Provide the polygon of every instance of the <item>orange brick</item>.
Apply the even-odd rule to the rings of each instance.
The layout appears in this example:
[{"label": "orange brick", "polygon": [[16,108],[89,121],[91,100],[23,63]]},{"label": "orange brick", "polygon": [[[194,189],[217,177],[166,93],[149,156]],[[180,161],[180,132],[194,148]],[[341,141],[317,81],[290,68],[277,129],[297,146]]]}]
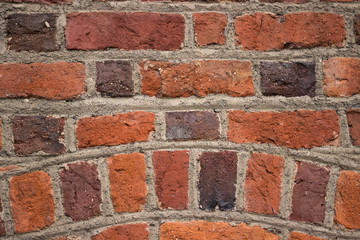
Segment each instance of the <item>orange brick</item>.
[{"label": "orange brick", "polygon": [[204,13],[197,13],[193,14],[194,21],[194,25],[195,37],[198,46],[203,46],[213,44],[218,44],[222,45],[225,44],[225,37],[224,33],[227,22],[227,18],[226,14],[213,12],[208,12]]},{"label": "orange brick", "polygon": [[118,239],[141,240],[147,240],[148,238],[148,231],[149,225],[145,223],[141,223],[139,224],[134,224],[120,225],[108,228],[96,235],[91,238],[93,240],[114,240]]},{"label": "orange brick", "polygon": [[312,236],[305,234],[297,232],[291,232],[289,239],[290,240],[325,240],[320,238],[313,236]]}]

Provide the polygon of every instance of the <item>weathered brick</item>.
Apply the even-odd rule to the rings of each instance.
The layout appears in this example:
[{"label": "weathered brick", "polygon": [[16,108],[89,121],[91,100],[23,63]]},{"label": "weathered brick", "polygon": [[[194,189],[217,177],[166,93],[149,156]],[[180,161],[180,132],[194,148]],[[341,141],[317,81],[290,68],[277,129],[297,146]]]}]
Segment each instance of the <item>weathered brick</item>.
[{"label": "weathered brick", "polygon": [[285,160],[283,157],[275,155],[260,153],[253,153],[248,161],[246,178],[245,183],[245,207],[246,211],[259,213],[271,215],[279,213],[279,209],[281,196],[282,178]]},{"label": "weathered brick", "polygon": [[0,172],[4,172],[16,170],[21,168],[20,166],[14,165],[9,165],[11,166],[1,167],[0,168]]},{"label": "weathered brick", "polygon": [[290,219],[300,221],[316,223],[320,224],[323,223],[325,214],[325,204],[326,190],[329,179],[329,174],[330,170],[326,167],[321,167],[316,165],[312,163],[302,162],[297,162],[297,172],[294,180],[295,184],[293,189],[292,202],[292,212],[290,215]]},{"label": "weathered brick", "polygon": [[314,98],[315,94],[316,79],[315,72],[315,63],[308,63],[296,62],[292,63],[288,62],[262,62],[260,67],[261,75],[261,85],[263,94],[267,96],[278,95],[289,97],[304,96],[306,95]]},{"label": "weathered brick", "polygon": [[39,52],[46,51],[54,51],[58,49],[56,42],[56,16],[53,14],[13,14],[8,17],[7,29],[8,45],[8,49],[18,51],[35,51]]},{"label": "weathered brick", "polygon": [[360,229],[360,206],[359,202],[360,196],[360,173],[352,171],[347,171],[343,170],[345,171],[340,171],[340,175],[337,183],[336,196],[335,207],[335,211],[336,215],[334,221],[339,224],[341,224],[347,228],[356,229]]},{"label": "weathered brick", "polygon": [[289,240],[324,240],[326,239],[322,239],[315,236],[312,236],[305,234],[297,232],[291,232],[289,238]]},{"label": "weathered brick", "polygon": [[184,41],[185,29],[185,20],[183,15],[179,14],[165,14],[145,12],[92,12],[88,13],[71,13],[67,15],[67,20],[66,37],[68,49],[91,50],[104,50],[108,48],[115,48],[127,50],[147,49],[166,50],[176,50],[181,49]]},{"label": "weathered brick", "polygon": [[10,197],[11,205],[15,226],[15,232],[20,233],[28,232],[42,229],[51,225],[55,220],[55,203],[50,176],[46,173],[41,171],[34,172],[12,177],[10,181]]},{"label": "weathered brick", "polygon": [[323,88],[325,95],[332,97],[346,97],[354,95],[360,93],[360,60],[356,58],[331,58],[328,60],[324,60],[322,64],[324,73]]},{"label": "weathered brick", "polygon": [[13,120],[13,127],[12,125],[14,144],[14,149],[17,154],[24,155],[31,154],[36,152],[41,151],[48,154],[60,154],[65,151],[64,138],[64,132],[65,118],[59,118],[43,116],[15,116]]},{"label": "weathered brick", "polygon": [[17,3],[32,3],[49,4],[72,4],[73,0],[0,0],[0,2]]},{"label": "weathered brick", "polygon": [[226,14],[213,12],[208,12],[204,13],[197,13],[193,14],[194,24],[195,39],[198,45],[198,46],[202,46],[214,44],[218,44],[222,45],[225,44],[225,36],[224,34],[227,23],[227,18]]},{"label": "weathered brick", "polygon": [[[6,235],[5,222],[1,217],[0,219],[0,236],[4,236]],[[0,197],[0,212],[3,212],[2,201]]]},{"label": "weathered brick", "polygon": [[62,99],[73,99],[86,92],[85,79],[85,66],[80,63],[73,63],[59,62],[57,63],[38,63],[28,64],[12,63],[0,64],[0,98],[32,98],[42,98],[59,100]]},{"label": "weathered brick", "polygon": [[2,127],[2,120],[0,117],[0,152],[2,148],[2,135],[1,133],[2,129],[1,131]]},{"label": "weathered brick", "polygon": [[142,112],[134,112],[112,115],[114,116],[107,116],[87,117],[79,120],[76,132],[79,148],[84,148],[104,145],[108,146],[131,143],[138,141],[147,141],[150,133],[155,130],[154,122],[155,120],[155,114],[147,112]]},{"label": "weathered brick", "polygon": [[178,210],[186,209],[188,206],[188,186],[189,176],[188,172],[189,166],[189,151],[154,151],[153,154],[153,161],[155,176],[156,191],[161,209],[170,208]]},{"label": "weathered brick", "polygon": [[355,15],[354,20],[354,25],[355,35],[356,43],[359,44],[360,44],[360,14],[356,14],[358,15]]},{"label": "weathered brick", "polygon": [[132,224],[120,225],[108,228],[96,235],[91,238],[93,240],[107,240],[116,239],[143,240],[148,240],[148,231],[149,225],[145,223],[140,223],[136,224]]},{"label": "weathered brick", "polygon": [[338,116],[334,110],[313,111],[311,110],[286,111],[282,112],[247,112],[240,110],[230,111],[228,115],[229,120],[228,137],[229,141],[237,143],[271,143],[280,146],[297,149],[302,148],[310,148],[322,146],[339,146],[340,140],[340,133]]},{"label": "weathered brick", "polygon": [[193,61],[189,63],[182,63],[176,64],[169,62],[164,62],[146,61],[140,62],[140,70],[142,77],[142,93],[150,96],[167,97],[186,97],[193,96],[204,97],[211,94],[226,94],[235,97],[253,96],[255,94],[251,67],[251,63],[247,61],[213,60],[205,61]]},{"label": "weathered brick", "polygon": [[107,61],[103,62],[96,62],[97,75],[96,86],[97,91],[101,93],[102,96],[119,97],[129,97],[134,95],[134,89],[132,77],[132,68],[130,62],[122,61]]},{"label": "weathered brick", "polygon": [[85,220],[96,216],[100,215],[101,193],[101,184],[99,179],[96,165],[84,162],[79,162],[66,165],[65,168],[60,171],[60,178],[62,185],[63,198],[64,204],[65,214],[71,218],[75,221]]},{"label": "weathered brick", "polygon": [[147,2],[160,2],[164,1],[168,2],[166,1],[177,2],[203,2],[207,3],[208,1],[208,3],[227,2],[245,2],[249,0],[142,0],[140,1]]},{"label": "weathered brick", "polygon": [[189,239],[193,240],[214,239],[233,239],[252,240],[256,239],[277,240],[281,240],[280,236],[269,232],[265,230],[258,226],[248,226],[244,223],[237,225],[233,226],[228,223],[224,222],[217,222],[195,221],[191,221],[187,222],[168,222],[161,225],[160,232],[160,239],[163,240]]},{"label": "weathered brick", "polygon": [[200,175],[199,179],[200,201],[200,208],[206,210],[214,210],[218,206],[222,210],[232,210],[235,206],[235,190],[237,166],[237,156],[236,152],[204,152],[200,157]]},{"label": "weathered brick", "polygon": [[350,134],[351,138],[353,142],[353,145],[358,146],[360,146],[360,109],[350,109],[352,110],[347,110],[347,118]]},{"label": "weathered brick", "polygon": [[146,167],[145,162],[144,155],[140,153],[135,153],[131,154],[122,154],[113,156],[107,159],[107,161],[109,172],[111,195],[112,200],[115,212],[137,212],[141,211],[145,203],[147,195],[146,176]]},{"label": "weathered brick", "polygon": [[172,112],[166,113],[166,135],[167,139],[172,140],[215,140],[219,138],[220,134],[219,130],[220,124],[219,119],[216,113],[204,111],[193,111],[189,112]]},{"label": "weathered brick", "polygon": [[333,46],[338,47],[342,47],[346,36],[344,20],[341,16],[333,13],[325,12],[301,12],[288,14],[280,17],[270,13],[258,13],[247,15],[237,17],[235,21],[235,29],[237,41],[237,45],[241,45],[242,49],[249,50],[267,51],[275,49],[278,50],[286,48],[296,48],[329,47]]},{"label": "weathered brick", "polygon": [[269,3],[278,3],[276,2],[283,3],[295,3],[300,4],[309,2],[311,0],[259,0],[260,2]]}]

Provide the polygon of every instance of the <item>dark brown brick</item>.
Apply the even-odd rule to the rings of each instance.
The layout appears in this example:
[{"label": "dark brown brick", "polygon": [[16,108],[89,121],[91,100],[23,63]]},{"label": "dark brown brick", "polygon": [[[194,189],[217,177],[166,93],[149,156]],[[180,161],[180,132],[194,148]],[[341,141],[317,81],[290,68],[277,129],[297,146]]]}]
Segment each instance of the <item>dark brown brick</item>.
[{"label": "dark brown brick", "polygon": [[172,112],[166,114],[166,133],[167,139],[172,140],[214,140],[219,138],[219,120],[217,114],[211,112],[201,111],[194,111],[190,112]]},{"label": "dark brown brick", "polygon": [[218,205],[221,210],[230,210],[234,208],[236,196],[235,195],[235,190],[237,166],[237,156],[236,152],[204,152],[200,158],[200,165],[201,167],[199,183],[200,195],[200,208],[204,210],[214,210]]},{"label": "dark brown brick", "polygon": [[132,68],[130,63],[125,61],[107,61],[103,62],[99,62],[96,64],[97,74],[96,87],[97,91],[101,93],[102,96],[119,97],[129,97],[134,95],[134,89],[132,77]]},{"label": "dark brown brick", "polygon": [[329,179],[329,169],[321,167],[311,163],[301,162],[297,162],[297,173],[295,177],[295,185],[293,190],[292,203],[292,212],[289,219],[300,221],[316,223],[322,224],[324,219],[325,213],[325,204],[326,190]]},{"label": "dark brown brick", "polygon": [[354,28],[355,26],[355,33],[356,43],[359,44],[360,44],[360,14],[356,14],[358,15],[355,15],[354,21],[355,25]]},{"label": "dark brown brick", "polygon": [[9,41],[8,42],[8,47],[10,50],[23,51],[32,51],[43,52],[54,51],[58,49],[56,42],[56,16],[53,14],[13,14],[8,17],[7,32]]},{"label": "dark brown brick", "polygon": [[315,87],[316,83],[315,74],[315,63],[304,63],[298,62],[294,63],[286,62],[261,62],[261,81],[262,91],[265,96],[280,95],[290,97],[302,96],[306,95],[311,97],[315,97]]},{"label": "dark brown brick", "polygon": [[101,184],[99,179],[96,165],[84,162],[79,162],[66,165],[65,168],[60,171],[60,178],[62,183],[62,187],[65,211],[65,214],[70,217],[75,221],[85,220],[96,216],[100,215],[101,193]]},{"label": "dark brown brick", "polygon": [[60,154],[65,151],[65,147],[62,142],[64,138],[64,130],[65,118],[58,118],[42,116],[16,116],[13,121],[13,127],[14,147],[16,153],[22,155],[31,154],[40,151],[50,154]]}]

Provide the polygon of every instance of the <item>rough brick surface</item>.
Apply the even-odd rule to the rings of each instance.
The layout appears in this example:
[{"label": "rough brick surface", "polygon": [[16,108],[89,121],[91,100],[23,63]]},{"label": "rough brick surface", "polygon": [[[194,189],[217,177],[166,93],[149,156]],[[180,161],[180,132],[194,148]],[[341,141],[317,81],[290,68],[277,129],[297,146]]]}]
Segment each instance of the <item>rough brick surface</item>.
[{"label": "rough brick surface", "polygon": [[262,62],[260,67],[261,75],[261,85],[263,94],[267,96],[278,95],[289,97],[304,96],[306,95],[314,98],[315,94],[316,79],[315,72],[315,63],[287,62]]},{"label": "rough brick surface", "polygon": [[54,14],[13,14],[8,17],[7,31],[8,43],[8,47],[10,50],[23,51],[31,51],[31,50],[39,52],[44,51],[54,51],[58,49],[56,42],[56,18]]},{"label": "rough brick surface", "polygon": [[172,140],[214,140],[218,139],[220,134],[219,130],[220,124],[217,114],[211,112],[201,111],[194,111],[190,112],[174,112],[166,113],[166,135],[167,139]]},{"label": "rough brick surface", "polygon": [[222,210],[230,210],[234,208],[236,199],[235,192],[237,165],[237,156],[236,152],[204,152],[200,157],[200,173],[199,180],[200,202],[200,208],[204,210],[214,210],[218,206]]},{"label": "rough brick surface", "polygon": [[320,167],[312,163],[301,162],[297,162],[297,172],[294,180],[295,184],[293,189],[292,202],[292,212],[290,216],[290,219],[298,221],[310,222],[319,224],[323,223],[324,218],[325,214],[325,204],[326,190],[329,179],[329,175],[330,171],[329,168]]},{"label": "rough brick surface", "polygon": [[60,154],[65,151],[64,138],[64,130],[65,120],[64,118],[60,118],[41,116],[15,116],[13,120],[13,127],[14,149],[17,154],[24,155],[31,154],[36,152],[41,151],[48,154]]},{"label": "rough brick surface", "polygon": [[324,78],[323,83],[323,87],[325,95],[332,97],[341,97],[350,96],[360,93],[360,60],[356,58],[331,58],[328,60],[324,60],[322,66],[323,64]]},{"label": "rough brick surface", "polygon": [[315,236],[312,236],[305,234],[297,232],[291,232],[289,238],[289,240],[324,240],[324,239],[319,238]]},{"label": "rough brick surface", "polygon": [[76,132],[79,148],[84,148],[104,145],[109,146],[130,143],[138,141],[147,141],[150,133],[155,130],[154,122],[155,120],[155,114],[147,112],[129,112],[131,113],[118,114],[111,116],[100,116],[83,118],[79,120]]},{"label": "rough brick surface", "polygon": [[84,162],[79,162],[66,165],[65,168],[60,171],[60,178],[62,185],[63,198],[65,211],[65,214],[70,217],[75,221],[85,220],[96,216],[100,215],[101,193],[101,184],[99,179],[96,165]]},{"label": "rough brick surface", "polygon": [[188,63],[182,63],[176,64],[169,62],[164,62],[146,61],[140,62],[140,69],[142,77],[142,93],[150,96],[167,97],[186,97],[193,96],[204,97],[211,94],[226,94],[234,97],[247,96],[251,96],[255,94],[251,67],[251,63],[246,61],[207,60],[209,61],[195,61]]},{"label": "rough brick surface", "polygon": [[347,110],[347,119],[349,127],[350,135],[353,142],[353,145],[358,146],[360,146],[360,109],[350,109],[352,110]]},{"label": "rough brick surface", "polygon": [[72,0],[0,0],[0,2],[15,3],[32,3],[49,4],[70,4],[74,1]]},{"label": "rough brick surface", "polygon": [[[5,236],[6,234],[5,223],[1,217],[0,219],[0,236]],[[2,201],[0,197],[0,212],[3,212]]]},{"label": "rough brick surface", "polygon": [[355,36],[357,45],[358,44],[360,44],[360,14],[356,14],[358,15],[355,15],[354,20]]},{"label": "rough brick surface", "polygon": [[218,44],[222,45],[225,44],[225,36],[224,34],[227,23],[227,18],[226,14],[211,12],[206,13],[197,13],[193,14],[194,24],[195,39],[198,45],[198,46],[202,46],[214,44]]},{"label": "rough brick surface", "polygon": [[1,133],[2,129],[1,131],[2,127],[2,120],[0,117],[0,152],[2,148],[2,136],[1,138],[2,135]]},{"label": "rough brick surface", "polygon": [[260,2],[269,3],[278,3],[276,2],[285,3],[296,3],[300,4],[309,2],[311,0],[259,0]]},{"label": "rough brick surface", "polygon": [[146,167],[145,162],[144,155],[140,153],[135,153],[131,154],[124,154],[116,155],[107,159],[107,161],[109,172],[111,195],[112,200],[115,212],[138,212],[142,210],[145,203],[148,190],[146,184]]},{"label": "rough brick surface", "polygon": [[356,229],[360,229],[360,207],[359,203],[360,195],[360,173],[352,171],[341,171],[337,184],[336,194],[335,209],[336,215],[334,220],[336,223],[344,225],[347,228]]},{"label": "rough brick surface", "polygon": [[98,240],[125,239],[144,240],[148,240],[148,231],[149,225],[145,223],[141,223],[137,224],[134,224],[120,225],[108,228],[96,235],[91,238],[93,240]]},{"label": "rough brick surface", "polygon": [[333,13],[323,12],[301,12],[288,14],[280,17],[270,13],[259,13],[241,16],[237,17],[235,21],[235,28],[237,44],[246,50],[252,50],[265,51],[277,49],[278,50],[286,48],[297,48],[326,47],[342,47],[346,36],[344,20],[341,16]]},{"label": "rough brick surface", "polygon": [[20,233],[28,232],[42,229],[51,225],[55,220],[55,213],[54,198],[50,176],[46,173],[41,171],[28,173],[18,176],[14,176],[10,181],[10,197],[11,205],[15,226],[15,232]]},{"label": "rough brick surface", "polygon": [[188,188],[189,176],[188,172],[189,166],[189,151],[155,151],[153,154],[153,161],[155,176],[155,180],[156,190],[160,207],[164,209],[169,208],[179,210],[186,209],[188,205]]},{"label": "rough brick surface", "polygon": [[259,153],[253,153],[248,161],[246,178],[245,183],[245,207],[246,211],[259,213],[271,215],[279,213],[282,183],[282,178],[285,160],[283,157],[275,155]]},{"label": "rough brick surface", "polygon": [[[185,23],[184,16],[179,14],[166,14],[143,12],[135,12],[131,13],[121,12],[92,12],[90,13],[69,13],[67,16],[66,41],[67,40],[67,49],[92,50],[103,50],[109,48],[115,48],[128,50],[145,49],[168,50],[177,50],[181,48],[184,40]],[[147,26],[145,29],[143,26]]]},{"label": "rough brick surface", "polygon": [[17,98],[22,97],[31,98],[62,99],[73,99],[86,92],[85,81],[85,66],[80,63],[71,63],[59,62],[57,63],[40,63],[26,64],[12,63],[0,64],[0,98]]},{"label": "rough brick surface", "polygon": [[315,111],[305,110],[278,112],[254,112],[248,113],[240,110],[230,111],[228,115],[229,119],[229,124],[228,135],[229,141],[239,143],[271,143],[280,146],[297,149],[302,148],[311,148],[321,146],[339,146],[340,140],[339,135],[340,133],[338,117],[335,111],[331,110]]}]

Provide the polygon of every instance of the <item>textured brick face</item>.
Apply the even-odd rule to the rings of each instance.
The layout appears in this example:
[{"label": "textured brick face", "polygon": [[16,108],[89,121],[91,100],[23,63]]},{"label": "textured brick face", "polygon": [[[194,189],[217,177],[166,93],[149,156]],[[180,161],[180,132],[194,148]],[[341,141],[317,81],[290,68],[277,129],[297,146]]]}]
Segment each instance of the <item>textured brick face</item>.
[{"label": "textured brick face", "polygon": [[222,210],[232,210],[235,206],[235,190],[237,166],[237,156],[236,152],[204,152],[200,158],[200,174],[199,179],[200,201],[200,208],[206,210],[214,210],[218,206]]},{"label": "textured brick face", "polygon": [[360,14],[356,15],[355,16],[354,21],[355,27],[354,25],[355,31],[355,36],[357,45],[358,44],[360,44]]},{"label": "textured brick face", "polygon": [[[0,236],[5,236],[6,234],[5,223],[1,217],[0,219]],[[0,212],[3,212],[2,201],[0,197]]]},{"label": "textured brick face", "polygon": [[0,2],[18,3],[35,3],[52,4],[70,4],[74,1],[70,0],[0,0]]},{"label": "textured brick face", "polygon": [[289,240],[325,240],[320,238],[313,236],[311,236],[306,234],[295,232],[291,232],[290,235]]},{"label": "textured brick face", "polygon": [[329,172],[330,172],[328,168],[323,168],[311,163],[297,162],[297,172],[295,178],[295,185],[293,189],[292,206],[292,212],[289,219],[300,221],[316,223],[320,224],[323,223],[325,214],[325,204],[326,190],[329,179]]},{"label": "textured brick face", "polygon": [[132,240],[130,239],[139,240],[148,240],[148,231],[149,225],[145,223],[141,223],[139,224],[134,224],[120,225],[108,228],[96,235],[91,238],[91,240],[100,240],[123,239],[127,239]]},{"label": "textured brick face", "polygon": [[225,44],[225,36],[224,34],[227,23],[227,18],[226,14],[213,12],[211,13],[197,13],[193,14],[194,23],[195,39],[198,45],[198,46],[202,46],[214,44],[218,44],[222,45]]},{"label": "textured brick face", "polygon": [[360,146],[360,109],[353,109],[347,111],[347,119],[349,127],[350,135],[353,142],[353,145],[358,146]]}]

